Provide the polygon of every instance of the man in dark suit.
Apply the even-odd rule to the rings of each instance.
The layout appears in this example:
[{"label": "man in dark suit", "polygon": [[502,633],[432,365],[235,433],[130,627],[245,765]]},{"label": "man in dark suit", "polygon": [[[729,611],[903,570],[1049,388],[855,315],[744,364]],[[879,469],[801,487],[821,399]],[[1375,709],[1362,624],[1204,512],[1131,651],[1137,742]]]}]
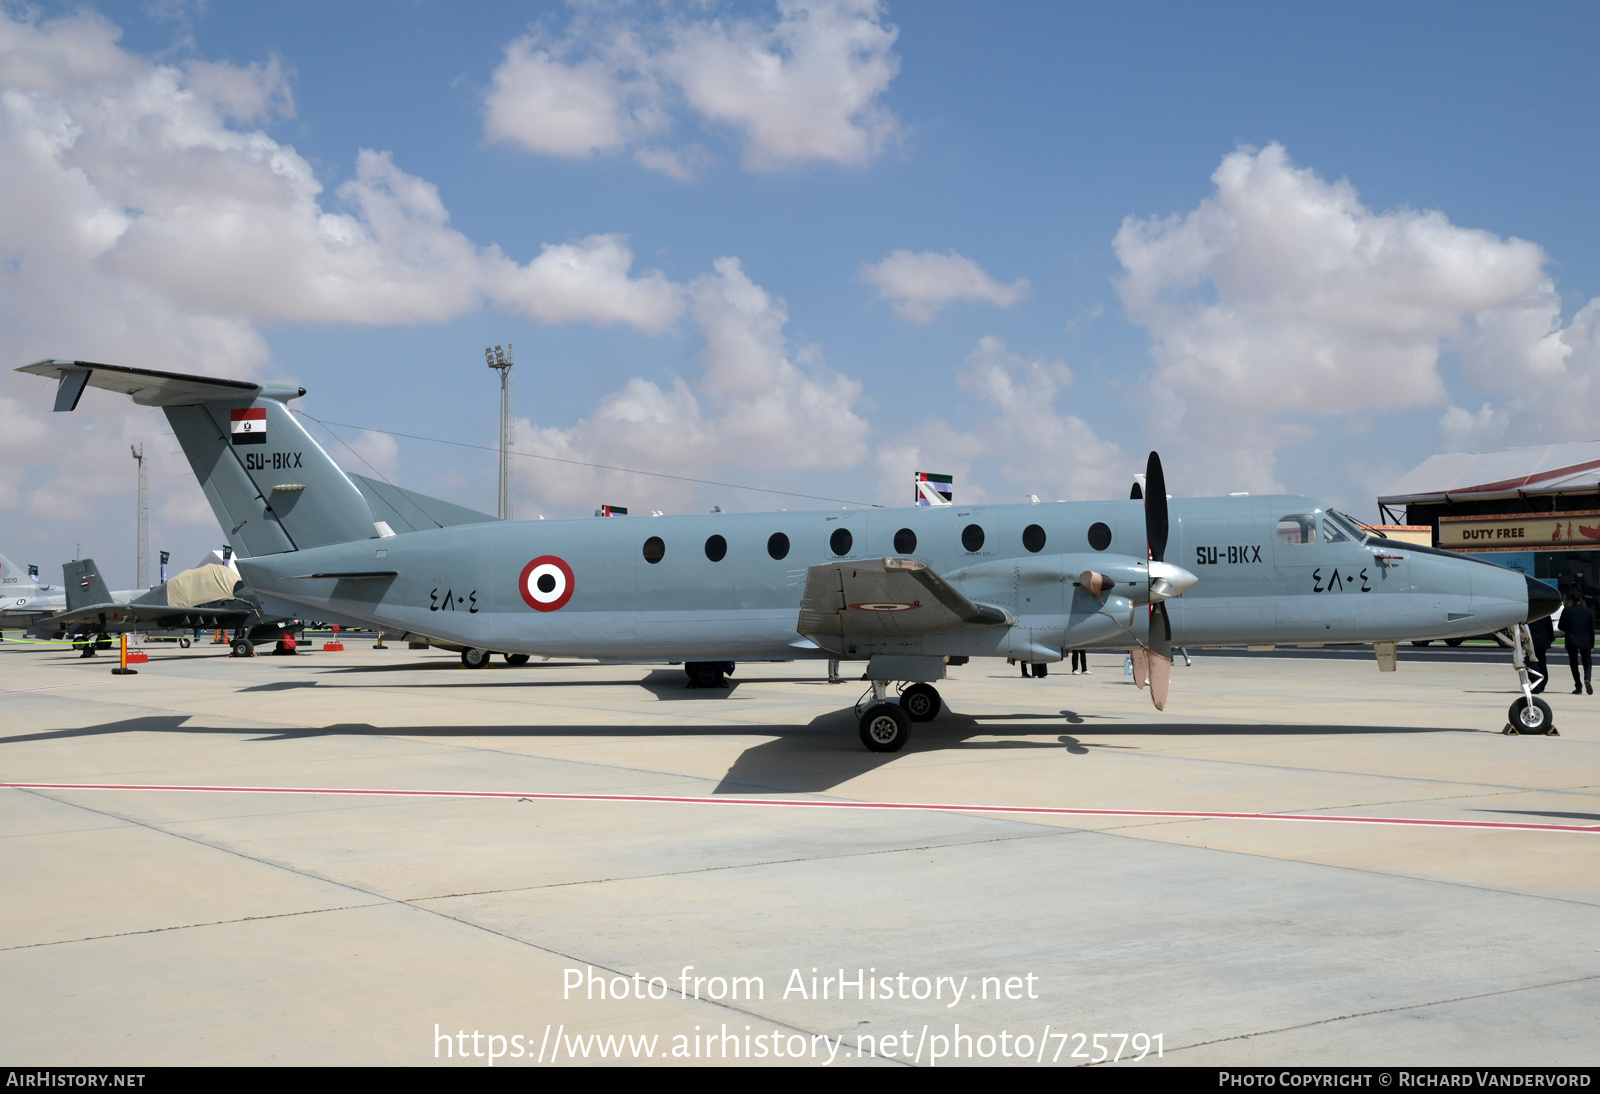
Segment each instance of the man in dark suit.
[{"label": "man in dark suit", "polygon": [[[1558,625],[1565,636],[1565,644],[1574,682],[1573,694],[1593,694],[1591,678],[1591,658],[1595,641],[1594,614],[1583,602],[1577,590],[1572,588],[1567,595],[1567,602]],[[1583,668],[1583,677],[1580,684],[1578,664],[1581,657]]]}]

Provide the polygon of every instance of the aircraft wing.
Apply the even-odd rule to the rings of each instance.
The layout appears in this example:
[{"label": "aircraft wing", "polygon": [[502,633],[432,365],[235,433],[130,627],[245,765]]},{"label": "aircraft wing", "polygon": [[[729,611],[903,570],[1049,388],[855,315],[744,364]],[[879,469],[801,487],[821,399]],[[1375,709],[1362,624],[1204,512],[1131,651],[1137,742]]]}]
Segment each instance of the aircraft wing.
[{"label": "aircraft wing", "polygon": [[38,625],[59,628],[73,624],[88,624],[96,626],[112,626],[123,629],[138,625],[160,628],[195,627],[228,627],[241,624],[258,614],[250,607],[215,606],[179,607],[164,605],[107,603],[87,606],[57,614],[38,621]]},{"label": "aircraft wing", "polygon": [[808,638],[817,635],[846,635],[864,637],[903,637],[944,633],[979,626],[1011,625],[1016,619],[1004,609],[972,601],[923,563],[912,559],[886,558],[812,566],[808,571],[797,631]]}]

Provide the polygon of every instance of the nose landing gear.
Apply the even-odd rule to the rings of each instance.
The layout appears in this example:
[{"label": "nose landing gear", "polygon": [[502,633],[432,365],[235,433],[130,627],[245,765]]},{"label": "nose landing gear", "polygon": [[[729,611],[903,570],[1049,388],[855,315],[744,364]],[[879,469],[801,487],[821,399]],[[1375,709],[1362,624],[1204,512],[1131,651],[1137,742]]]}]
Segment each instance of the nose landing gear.
[{"label": "nose landing gear", "polygon": [[1534,648],[1532,636],[1526,624],[1517,624],[1508,629],[1513,663],[1524,695],[1511,704],[1508,713],[1508,722],[1502,731],[1506,735],[1536,735],[1559,736],[1553,720],[1553,713],[1549,705],[1542,699],[1535,697],[1532,692],[1533,683],[1527,661],[1533,657]]}]

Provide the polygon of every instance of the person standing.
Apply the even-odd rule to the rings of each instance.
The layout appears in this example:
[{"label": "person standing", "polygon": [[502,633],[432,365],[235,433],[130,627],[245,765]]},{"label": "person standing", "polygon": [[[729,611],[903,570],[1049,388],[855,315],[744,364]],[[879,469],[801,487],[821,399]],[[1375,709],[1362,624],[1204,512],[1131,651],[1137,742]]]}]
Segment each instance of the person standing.
[{"label": "person standing", "polygon": [[[1593,694],[1591,675],[1591,661],[1595,638],[1593,613],[1574,588],[1569,591],[1559,625],[1565,637],[1564,641],[1574,682],[1573,694]],[[1578,665],[1581,658],[1583,668],[1583,676],[1580,684]]]},{"label": "person standing", "polygon": [[1075,649],[1071,651],[1071,670],[1072,674],[1089,674],[1087,662],[1087,654],[1086,650],[1080,649]]}]

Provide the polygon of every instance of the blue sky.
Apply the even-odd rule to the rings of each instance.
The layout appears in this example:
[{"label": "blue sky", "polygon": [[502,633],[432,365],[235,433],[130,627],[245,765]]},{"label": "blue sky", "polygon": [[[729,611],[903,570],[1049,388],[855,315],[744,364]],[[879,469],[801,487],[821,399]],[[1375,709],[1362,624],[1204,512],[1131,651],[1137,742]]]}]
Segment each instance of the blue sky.
[{"label": "blue sky", "polygon": [[[868,502],[904,504],[914,469],[955,472],[959,499],[1120,496],[1151,446],[1163,451],[1174,493],[1282,490],[1319,496],[1373,518],[1375,493],[1432,452],[1592,438],[1588,410],[1600,349],[1600,212],[1592,198],[1598,78],[1587,54],[1600,23],[1593,5],[1037,5],[836,3],[184,5],[0,7],[0,339],[10,366],[53,355],[304,383],[312,415],[387,430],[493,445],[498,405],[483,346],[516,343],[519,450]],[[72,416],[51,416],[43,384],[8,374],[0,383],[0,551],[53,572],[80,542],[117,584],[132,579],[132,440],[154,450],[152,542],[186,564],[221,535],[158,417],[101,394]],[[516,515],[582,516],[602,502],[669,511],[798,507],[795,499],[518,460]],[[399,483],[492,509],[492,454],[340,429],[369,462]]]}]

